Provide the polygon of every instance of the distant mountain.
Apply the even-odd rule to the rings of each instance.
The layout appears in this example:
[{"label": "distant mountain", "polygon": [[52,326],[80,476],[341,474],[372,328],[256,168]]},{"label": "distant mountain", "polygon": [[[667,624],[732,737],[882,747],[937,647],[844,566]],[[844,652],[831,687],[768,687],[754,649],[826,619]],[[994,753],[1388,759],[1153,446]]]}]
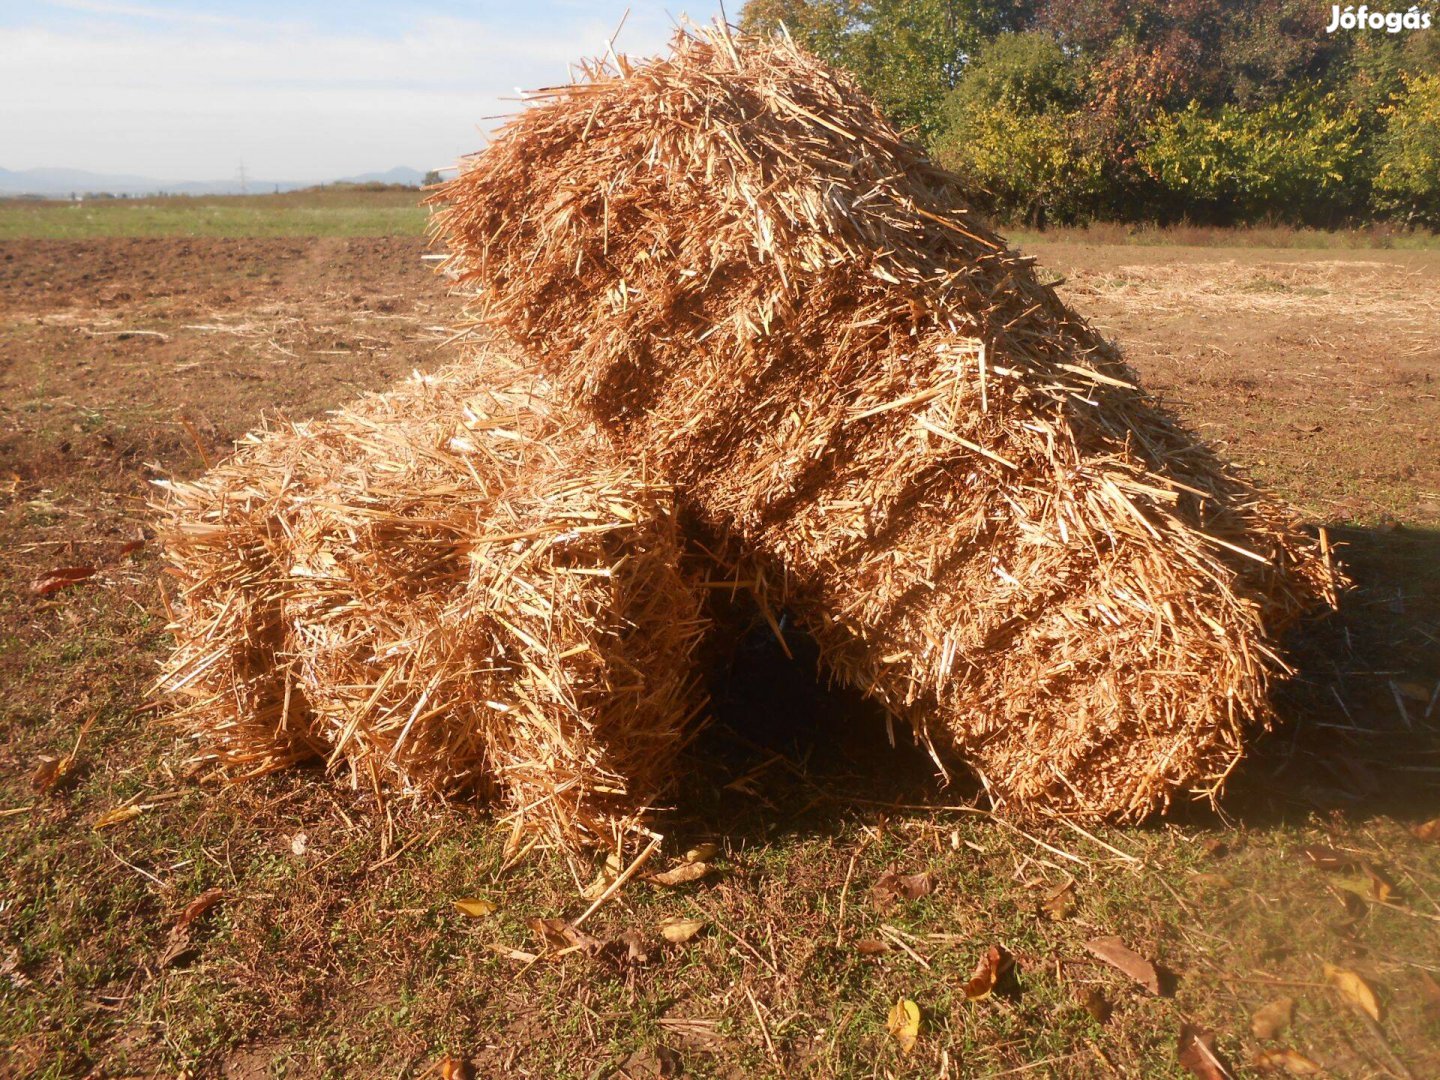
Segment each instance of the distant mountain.
[{"label": "distant mountain", "polygon": [[[106,174],[66,168],[38,168],[15,171],[0,168],[0,196],[33,195],[64,198],[74,194],[103,193],[134,196],[161,194],[216,195],[249,193],[254,194],[294,190],[315,185],[307,182],[252,179],[242,186],[238,179],[211,181],[175,181],[125,174]],[[425,175],[418,170],[401,166],[389,170],[344,177],[332,182],[401,184],[418,187]]]},{"label": "distant mountain", "polygon": [[395,184],[410,186],[418,186],[422,184],[425,174],[419,170],[402,166],[398,166],[383,172],[373,172],[340,178],[337,182],[346,183],[372,183]]}]

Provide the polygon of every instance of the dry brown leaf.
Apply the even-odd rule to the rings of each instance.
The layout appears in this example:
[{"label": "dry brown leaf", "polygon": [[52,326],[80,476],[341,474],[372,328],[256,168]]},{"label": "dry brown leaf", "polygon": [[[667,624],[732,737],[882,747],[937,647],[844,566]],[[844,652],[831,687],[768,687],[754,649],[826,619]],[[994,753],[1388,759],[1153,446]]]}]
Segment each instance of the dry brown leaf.
[{"label": "dry brown leaf", "polygon": [[989,997],[997,983],[1013,965],[1013,959],[1008,952],[998,945],[992,945],[980,959],[971,978],[963,988],[967,1001],[977,1001]]},{"label": "dry brown leaf", "polygon": [[1080,1002],[1087,1012],[1097,1023],[1102,1024],[1107,1023],[1113,1011],[1113,1006],[1100,987],[1093,985],[1088,985],[1079,994]]},{"label": "dry brown leaf", "polygon": [[1140,956],[1125,946],[1118,936],[1104,936],[1085,942],[1085,948],[1098,958],[1121,971],[1152,994],[1162,995],[1163,989],[1159,971],[1154,964]]},{"label": "dry brown leaf", "polygon": [[60,783],[73,765],[73,761],[68,755],[60,757],[47,755],[40,758],[31,778],[32,789],[38,794],[45,795]]},{"label": "dry brown leaf", "polygon": [[1313,1076],[1323,1074],[1325,1070],[1320,1064],[1292,1049],[1285,1048],[1261,1051],[1256,1054],[1252,1060],[1255,1067],[1263,1071],[1282,1071],[1294,1076]]},{"label": "dry brown leaf", "polygon": [[31,586],[32,595],[45,596],[66,588],[78,585],[96,573],[97,567],[90,565],[55,568],[33,582]]},{"label": "dry brown leaf", "polygon": [[1423,705],[1428,704],[1434,691],[1424,685],[1416,682],[1401,681],[1394,684],[1396,691],[1409,700]]},{"label": "dry brown leaf", "polygon": [[1293,998],[1281,997],[1261,1007],[1252,1015],[1251,1031],[1259,1039],[1274,1039],[1284,1034],[1292,1022],[1295,1002]]},{"label": "dry brown leaf", "polygon": [[861,939],[854,943],[855,949],[863,955],[878,955],[892,951],[888,942],[877,939]]},{"label": "dry brown leaf", "polygon": [[683,944],[695,937],[706,925],[704,920],[677,916],[663,919],[660,924],[660,932],[665,939],[673,944]]},{"label": "dry brown leaf", "polygon": [[438,1070],[440,1080],[472,1080],[473,1074],[470,1064],[467,1060],[449,1055],[439,1061]]},{"label": "dry brown leaf", "polygon": [[176,924],[177,928],[187,928],[221,902],[225,896],[224,890],[219,887],[212,887],[199,895],[184,908],[177,920]]},{"label": "dry brown leaf", "polygon": [[1065,883],[1050,893],[1042,902],[1042,908],[1052,920],[1061,921],[1073,915],[1076,909],[1076,894],[1073,880]]},{"label": "dry brown leaf", "polygon": [[542,945],[557,950],[577,950],[597,951],[605,945],[601,940],[585,933],[562,918],[546,918],[532,917],[526,921],[530,928],[540,937]]},{"label": "dry brown leaf", "polygon": [[1372,987],[1357,972],[1324,963],[1325,980],[1334,987],[1343,1000],[1365,1013],[1378,1023],[1381,1015],[1378,999]]},{"label": "dry brown leaf", "polygon": [[713,869],[713,864],[703,861],[682,863],[666,871],[648,875],[647,879],[656,884],[671,887],[697,881],[709,875]]},{"label": "dry brown leaf", "polygon": [[1179,1063],[1198,1080],[1231,1080],[1232,1074],[1216,1048],[1214,1032],[1186,1022],[1181,1028],[1178,1047]]},{"label": "dry brown leaf", "polygon": [[1417,839],[1428,842],[1440,840],[1440,816],[1413,827],[1412,832]]},{"label": "dry brown leaf", "polygon": [[1361,862],[1361,868],[1367,878],[1371,897],[1381,903],[1389,903],[1394,895],[1395,884],[1384,871],[1367,862]]},{"label": "dry brown leaf", "polygon": [[498,904],[490,900],[482,898],[464,898],[453,901],[454,906],[460,913],[472,918],[482,918],[494,914],[498,909]]},{"label": "dry brown leaf", "polygon": [[594,901],[598,899],[607,892],[623,871],[622,860],[617,853],[611,852],[598,872],[594,880],[582,890],[581,894],[584,899]]},{"label": "dry brown leaf", "polygon": [[921,1013],[917,1003],[902,997],[891,1009],[887,1021],[887,1032],[897,1041],[903,1054],[910,1054],[917,1043],[921,1025]]},{"label": "dry brown leaf", "polygon": [[142,805],[129,805],[113,808],[102,814],[94,823],[94,829],[102,829],[118,826],[132,821],[142,813],[144,808]]},{"label": "dry brown leaf", "polygon": [[935,885],[933,875],[928,872],[905,875],[898,875],[893,868],[884,872],[876,882],[871,891],[872,901],[881,911],[887,909],[899,900],[915,900],[933,892]]}]

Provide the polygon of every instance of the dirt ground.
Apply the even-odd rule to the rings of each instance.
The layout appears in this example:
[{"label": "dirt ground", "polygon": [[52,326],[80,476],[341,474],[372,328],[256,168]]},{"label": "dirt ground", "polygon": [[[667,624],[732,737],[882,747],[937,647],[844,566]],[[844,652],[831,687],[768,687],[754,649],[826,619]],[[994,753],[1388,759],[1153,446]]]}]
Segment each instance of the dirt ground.
[{"label": "dirt ground", "polygon": [[[721,882],[682,897],[637,895],[591,924],[597,935],[664,914],[691,913],[709,925],[693,950],[668,948],[649,969],[518,965],[491,947],[525,945],[525,916],[574,914],[575,884],[563,870],[501,874],[499,847],[484,818],[462,808],[368,812],[311,773],[225,790],[189,772],[186,751],[146,707],[164,639],[163,575],[145,507],[155,478],[194,475],[264,418],[307,417],[444,361],[458,305],[423,259],[423,241],[406,238],[0,240],[0,792],[0,1016],[0,1075],[435,1075],[443,1053],[470,1059],[480,1076],[1187,1075],[1175,1056],[1181,1022],[1213,1027],[1238,1076],[1268,1051],[1293,1048],[1331,1076],[1440,1076],[1440,840],[1412,832],[1440,809],[1440,252],[1312,251],[1034,244],[1069,300],[1121,343],[1132,366],[1208,438],[1334,534],[1358,583],[1341,621],[1299,644],[1287,726],[1238,780],[1232,820],[1198,815],[1145,829],[1013,833],[980,816],[907,810],[902,803],[960,801],[960,794],[887,787],[843,764],[856,799],[831,806],[803,749],[762,754],[742,781],[720,777],[675,836],[714,836],[730,861]],[[1085,955],[1083,937],[1116,932],[1179,975],[1177,993],[1154,999]],[[981,944],[994,939],[1024,960],[1027,990],[982,1006],[960,994]],[[902,911],[871,910],[870,887],[887,866],[929,870],[942,886]],[[208,887],[226,890],[185,964],[160,959],[179,911]],[[885,1032],[886,1009],[900,995],[920,1001],[925,1027],[914,1055],[902,1055]],[[1364,1015],[1322,972],[1330,962],[1380,988],[1380,1020]],[[1290,1036],[1252,1034],[1251,1013],[1281,995],[1300,1001]],[[451,899],[494,894],[504,909],[491,926],[456,917]],[[1069,877],[1079,913],[1036,915]],[[69,589],[35,588],[65,567],[94,568]],[[132,823],[97,830],[106,811],[142,805]],[[1343,851],[1334,867],[1306,849]],[[43,778],[70,754],[58,783]]]}]

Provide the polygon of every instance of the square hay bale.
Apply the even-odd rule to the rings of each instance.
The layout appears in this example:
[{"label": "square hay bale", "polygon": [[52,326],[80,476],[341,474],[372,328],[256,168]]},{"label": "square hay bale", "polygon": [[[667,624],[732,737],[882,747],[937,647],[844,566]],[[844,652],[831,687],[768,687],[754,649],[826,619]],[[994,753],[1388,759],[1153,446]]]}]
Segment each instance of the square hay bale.
[{"label": "square hay bale", "polygon": [[1271,723],[1270,684],[1285,673],[1279,638],[1303,613],[1332,601],[1337,578],[1326,549],[1141,388],[1114,349],[1036,277],[1033,266],[969,211],[959,183],[903,139],[854,85],[786,40],[749,40],[722,29],[677,36],[668,55],[646,63],[589,64],[581,82],[540,91],[436,197],[435,234],[450,250],[449,268],[479,293],[476,314],[541,362],[565,398],[590,410],[621,448],[660,462],[704,525],[727,538],[733,563],[753,561],[819,641],[830,672],[911,723],[922,741],[962,751],[1003,805],[1135,819],[1166,807],[1178,793],[1216,793],[1255,731]]},{"label": "square hay bale", "polygon": [[615,458],[593,431],[567,424],[550,410],[535,378],[491,354],[362,401],[325,418],[250,435],[233,456],[194,482],[166,484],[163,537],[179,586],[171,628],[177,641],[161,686],[184,701],[174,718],[224,768],[242,778],[318,756],[368,789],[500,799],[514,818],[516,842],[536,832],[566,847],[597,842],[618,846],[675,783],[673,764],[703,705],[692,654],[704,629],[699,593],[685,577],[670,490]]}]

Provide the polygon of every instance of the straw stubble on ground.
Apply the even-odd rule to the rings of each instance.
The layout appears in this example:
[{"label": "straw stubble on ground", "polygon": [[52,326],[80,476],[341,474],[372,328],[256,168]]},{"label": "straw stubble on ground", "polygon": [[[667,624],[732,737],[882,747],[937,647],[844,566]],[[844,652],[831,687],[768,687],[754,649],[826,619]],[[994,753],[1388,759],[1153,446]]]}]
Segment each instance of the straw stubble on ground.
[{"label": "straw stubble on ground", "polygon": [[[677,891],[639,882],[584,926],[600,939],[637,929],[656,943],[650,964],[620,968],[582,956],[525,967],[489,947],[540,948],[528,918],[575,915],[582,907],[567,869],[541,863],[499,875],[507,833],[459,809],[382,811],[302,770],[227,788],[187,774],[192,746],[137,713],[168,646],[146,499],[152,476],[197,476],[217,456],[276,409],[303,421],[442,361],[444,302],[414,240],[0,242],[0,683],[0,859],[8,874],[0,921],[0,1073],[57,1077],[114,1074],[433,1076],[446,1053],[470,1059],[480,1076],[635,1076],[674,1054],[689,1077],[912,1075],[966,1075],[1183,1077],[1176,1044],[1182,1017],[1216,1030],[1219,1050],[1239,1066],[1264,1049],[1295,1048],[1339,1076],[1436,1075],[1440,1040],[1426,979],[1436,977],[1440,849],[1409,828],[1436,815],[1434,718],[1415,697],[1440,681],[1440,502],[1432,433],[1440,429],[1436,352],[1411,352],[1409,296],[1440,293],[1440,262],[1431,253],[1354,252],[1366,288],[1353,299],[1328,252],[1039,245],[1029,249],[1069,279],[1064,293],[1128,345],[1127,360],[1233,457],[1336,530],[1357,580],[1337,632],[1295,687],[1302,704],[1235,779],[1231,821],[1089,831],[1144,864],[1140,867],[1053,821],[1027,830],[1049,849],[985,819],[902,807],[960,795],[927,787],[927,764],[826,728],[810,736],[808,762],[760,754],[739,766],[746,793],[723,791],[735,773],[695,767],[676,847],[720,839],[719,873]],[[1156,998],[1094,959],[1083,942],[1107,933],[1179,974],[1174,998]],[[1021,994],[965,1004],[959,992],[991,943],[1018,956]],[[1324,983],[1324,962],[1362,974],[1381,999],[1380,1033]],[[935,876],[932,894],[878,910],[869,895],[888,867]],[[1322,869],[1302,851],[1317,844],[1357,856],[1395,880],[1395,894],[1382,906],[1361,869]],[[907,1059],[885,1032],[886,1015],[903,995],[923,1011],[919,1043]],[[1288,1034],[1269,1041],[1251,1034],[1252,1013],[1285,996],[1297,1000]],[[1196,288],[1232,301],[1188,314],[1173,302],[1171,264],[1185,264]],[[162,966],[184,910],[215,887],[226,897],[192,924],[184,951]],[[38,599],[29,586],[55,568],[95,565],[79,585]],[[688,947],[659,944],[658,922],[673,915],[708,921]],[[31,785],[47,759],[65,759],[89,720],[70,772],[44,794]],[[1057,921],[1043,905],[1074,876],[1072,914]],[[472,920],[452,906],[466,896],[498,902],[494,916]],[[95,831],[94,822],[123,805],[146,807],[126,823]],[[882,802],[823,800],[792,768],[839,794]],[[1274,280],[1263,312],[1251,305],[1255,280]],[[1115,1008],[1104,1024],[1091,1017],[1096,992]]]}]

